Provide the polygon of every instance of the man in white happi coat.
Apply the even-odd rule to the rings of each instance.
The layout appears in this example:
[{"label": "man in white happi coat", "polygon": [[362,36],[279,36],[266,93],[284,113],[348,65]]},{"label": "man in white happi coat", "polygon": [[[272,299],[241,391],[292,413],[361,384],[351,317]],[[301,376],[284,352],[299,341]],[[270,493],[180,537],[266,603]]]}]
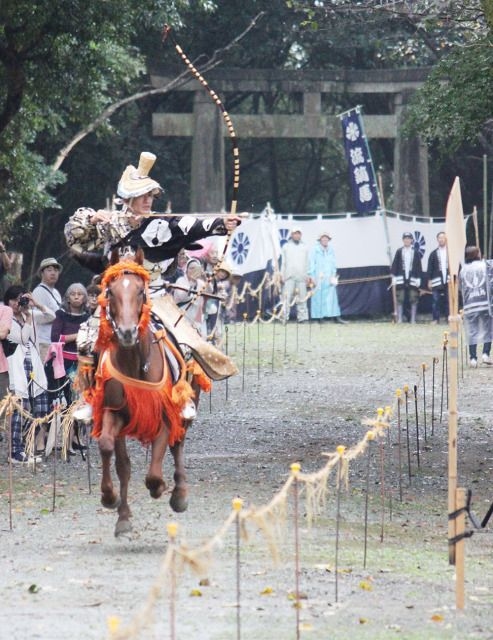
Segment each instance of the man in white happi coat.
[{"label": "man in white happi coat", "polygon": [[[308,273],[308,249],[301,239],[302,235],[302,230],[298,227],[294,227],[291,231],[290,238],[284,245],[282,249],[281,276],[283,284],[284,320],[289,320],[290,312],[292,303],[296,305],[296,316],[298,322],[304,322],[308,320],[307,296],[307,285],[309,281]],[[296,297],[296,303],[293,302]]]}]

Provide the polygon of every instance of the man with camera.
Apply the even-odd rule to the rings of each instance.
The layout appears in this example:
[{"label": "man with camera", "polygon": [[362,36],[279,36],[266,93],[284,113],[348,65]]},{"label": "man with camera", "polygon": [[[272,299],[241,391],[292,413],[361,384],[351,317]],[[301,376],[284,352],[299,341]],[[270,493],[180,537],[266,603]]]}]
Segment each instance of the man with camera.
[{"label": "man with camera", "polygon": [[[38,349],[32,309],[36,309],[46,322],[54,322],[55,314],[49,309],[35,300],[32,294],[20,285],[12,285],[5,291],[4,304],[12,308],[13,320],[8,339],[17,345],[12,354],[8,357],[9,379],[10,390],[22,400],[24,411],[37,418],[45,417],[49,411],[49,404],[47,390],[47,381],[42,361]],[[23,439],[23,418],[17,410],[12,413],[11,434],[11,449],[9,459],[12,463],[26,463],[31,461],[24,450]],[[40,454],[44,448],[45,432],[41,427],[36,435],[36,448]]]}]

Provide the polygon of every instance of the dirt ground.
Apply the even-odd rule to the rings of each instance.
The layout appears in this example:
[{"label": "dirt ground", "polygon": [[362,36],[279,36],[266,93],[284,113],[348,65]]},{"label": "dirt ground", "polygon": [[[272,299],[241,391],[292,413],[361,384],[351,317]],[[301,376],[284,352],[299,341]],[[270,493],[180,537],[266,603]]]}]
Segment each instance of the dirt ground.
[{"label": "dirt ground", "polygon": [[[5,440],[0,445],[1,536],[0,639],[101,639],[110,637],[110,625],[118,626],[118,637],[214,640],[238,638],[388,639],[493,638],[493,522],[466,541],[465,608],[459,612],[455,606],[455,570],[448,562],[447,531],[447,418],[441,388],[444,326],[432,326],[424,321],[414,326],[354,321],[347,325],[229,326],[227,347],[241,370],[236,378],[215,385],[210,399],[205,395],[185,446],[190,489],[189,511],[177,515],[171,511],[166,497],[153,501],[145,491],[146,451],[136,443],[130,444],[133,469],[130,492],[134,531],[124,538],[114,539],[115,514],[99,506],[99,463],[96,443],[90,447],[91,492],[89,488],[87,463],[78,456],[69,463],[58,462],[55,507],[53,511],[53,459],[33,469],[13,468],[12,531],[10,527]],[[236,496],[243,498],[245,508],[267,504],[289,477],[291,462],[299,461],[306,474],[321,469],[339,444],[352,449],[369,429],[360,423],[380,406],[394,405],[395,391],[404,385],[417,386],[420,466],[417,459],[418,445],[414,397],[409,396],[407,424],[403,405],[399,444],[396,412],[383,447],[378,442],[349,465],[349,486],[338,494],[333,473],[329,478],[327,498],[310,527],[304,494],[300,498],[298,522],[301,607],[292,606],[296,586],[294,494],[270,523],[280,560],[274,562],[265,536],[253,520],[246,523],[247,538],[240,542],[240,607],[238,616],[236,529],[220,532]],[[492,385],[493,367],[466,368],[459,360],[459,485],[473,490],[473,511],[481,521],[493,499]],[[177,543],[196,549],[218,534],[212,554],[199,553],[197,558],[208,566],[199,576],[187,567],[177,576],[175,597],[171,597],[171,573],[163,571],[169,522],[178,522]],[[424,438],[422,363],[428,365],[425,373],[427,434]],[[172,460],[166,457],[165,478],[172,483]],[[408,463],[406,423],[410,434],[411,480]],[[432,386],[433,357],[440,358],[435,367],[435,390]],[[368,514],[365,568],[365,506]],[[431,425],[433,400],[435,420]],[[382,497],[382,467],[385,491]]]}]

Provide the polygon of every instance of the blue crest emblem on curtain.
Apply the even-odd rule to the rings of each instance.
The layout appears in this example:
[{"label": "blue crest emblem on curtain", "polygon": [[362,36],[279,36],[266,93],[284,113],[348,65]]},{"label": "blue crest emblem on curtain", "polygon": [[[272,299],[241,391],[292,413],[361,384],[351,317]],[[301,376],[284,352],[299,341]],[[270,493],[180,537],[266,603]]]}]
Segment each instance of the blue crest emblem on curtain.
[{"label": "blue crest emblem on curtain", "polygon": [[380,208],[380,202],[373,165],[359,107],[357,107],[340,115],[341,119],[346,157],[349,165],[349,175],[354,204],[358,213],[363,214],[374,212]]},{"label": "blue crest emblem on curtain", "polygon": [[289,239],[290,234],[290,230],[287,228],[282,228],[280,229],[279,230],[279,236],[280,246],[282,247]]},{"label": "blue crest emblem on curtain", "polygon": [[421,258],[423,258],[424,254],[426,250],[426,241],[424,235],[419,231],[414,231],[413,233],[414,239],[413,244],[413,248],[419,252]]},{"label": "blue crest emblem on curtain", "polygon": [[234,262],[238,265],[242,265],[246,261],[250,248],[250,241],[248,237],[245,233],[240,231],[235,236],[232,242],[231,253]]}]

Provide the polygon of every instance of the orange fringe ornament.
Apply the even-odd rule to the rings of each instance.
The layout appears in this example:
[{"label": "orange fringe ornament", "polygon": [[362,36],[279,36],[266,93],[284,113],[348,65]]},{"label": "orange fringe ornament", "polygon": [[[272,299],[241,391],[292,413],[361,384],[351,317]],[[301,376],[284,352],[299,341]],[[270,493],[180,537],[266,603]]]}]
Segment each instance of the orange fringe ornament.
[{"label": "orange fringe ornament", "polygon": [[196,360],[193,360],[189,363],[187,368],[193,379],[193,382],[199,386],[202,391],[206,392],[210,392],[212,387],[211,379],[206,375],[202,368]]},{"label": "orange fringe ornament", "polygon": [[[104,390],[106,382],[111,379],[116,379],[124,385],[125,404],[114,411],[121,409],[125,406],[128,412],[129,420],[119,433],[119,437],[132,437],[137,439],[143,444],[148,444],[154,441],[164,427],[164,419],[168,423],[169,429],[168,445],[172,446],[181,440],[185,434],[181,412],[182,406],[176,402],[173,394],[174,390],[166,361],[163,379],[155,384],[127,377],[116,370],[112,365],[110,351],[106,351],[103,355],[96,376],[96,387],[92,392],[90,400],[93,407],[94,417],[92,436],[97,438],[101,435],[103,414],[108,407],[104,407]],[[193,392],[189,386],[192,397]]]}]

